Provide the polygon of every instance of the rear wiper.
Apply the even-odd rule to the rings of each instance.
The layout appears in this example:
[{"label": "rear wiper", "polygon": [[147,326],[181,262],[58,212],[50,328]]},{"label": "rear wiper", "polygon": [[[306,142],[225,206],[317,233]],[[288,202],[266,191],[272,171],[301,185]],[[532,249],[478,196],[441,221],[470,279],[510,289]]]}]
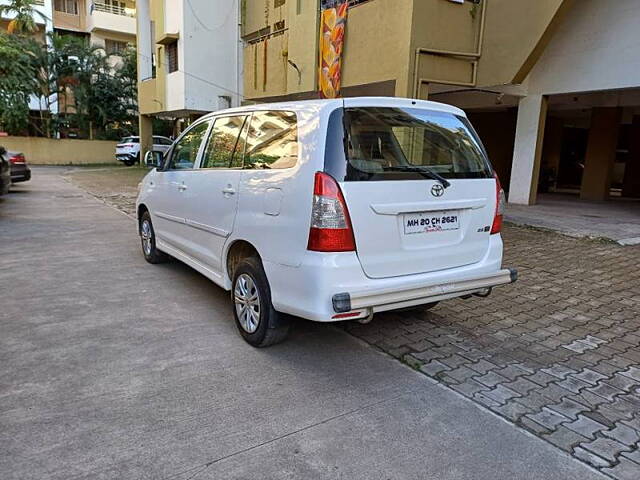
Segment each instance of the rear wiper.
[{"label": "rear wiper", "polygon": [[386,171],[415,172],[421,174],[426,177],[437,181],[442,184],[445,189],[450,186],[450,182],[446,179],[436,172],[426,167],[409,166],[401,165],[399,166],[384,167],[385,172]]}]

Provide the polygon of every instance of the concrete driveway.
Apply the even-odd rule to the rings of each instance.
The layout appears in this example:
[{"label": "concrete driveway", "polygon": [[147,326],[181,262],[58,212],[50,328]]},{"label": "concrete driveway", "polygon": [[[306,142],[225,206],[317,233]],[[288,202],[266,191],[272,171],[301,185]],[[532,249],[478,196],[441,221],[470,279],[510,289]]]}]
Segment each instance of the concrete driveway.
[{"label": "concrete driveway", "polygon": [[287,343],[263,350],[251,349],[234,331],[227,294],[195,272],[177,262],[159,266],[147,265],[141,256],[133,220],[65,182],[54,168],[34,169],[34,179],[0,200],[0,449],[0,476],[4,479],[146,478],[161,479],[295,478],[396,479],[587,479],[604,477],[546,443],[514,427],[493,414],[335,328],[299,321]]}]

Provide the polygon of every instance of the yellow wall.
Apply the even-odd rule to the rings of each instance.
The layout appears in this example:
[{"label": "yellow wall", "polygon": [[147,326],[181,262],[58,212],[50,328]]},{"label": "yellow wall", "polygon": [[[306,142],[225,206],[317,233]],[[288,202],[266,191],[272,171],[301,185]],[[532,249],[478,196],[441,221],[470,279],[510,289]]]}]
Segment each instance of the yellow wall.
[{"label": "yellow wall", "polygon": [[[372,0],[349,9],[343,63],[342,87],[348,87],[395,80],[395,95],[400,96],[427,96],[428,84],[419,84],[420,79],[447,84],[482,87],[522,81],[553,33],[554,28],[569,8],[573,0],[483,0],[478,6],[468,1],[461,4],[439,0]],[[284,18],[288,31],[283,35],[270,38],[267,47],[267,83],[263,85],[264,42],[247,46],[244,51],[245,97],[253,99],[317,91],[318,0],[302,0],[300,13],[297,0],[287,0],[283,6],[275,9],[273,0],[245,0],[243,34],[245,38],[268,25],[273,29],[273,23]],[[417,48],[463,53],[463,55],[422,52],[416,68],[416,52]],[[287,60],[294,62],[301,71],[300,77]],[[265,19],[265,6],[269,14]],[[483,12],[485,21],[482,31]]]},{"label": "yellow wall", "polygon": [[[147,115],[165,111],[166,101],[166,70],[164,62],[165,54],[163,45],[155,44],[153,46],[156,57],[156,77],[147,79],[138,83],[138,106],[140,114]],[[151,20],[155,22],[155,42],[165,34],[164,25],[164,0],[150,0],[150,4],[149,11]],[[138,53],[140,54],[140,45],[137,44]]]},{"label": "yellow wall", "polygon": [[8,137],[0,137],[0,145],[4,146],[8,151],[18,151],[24,154],[28,163],[35,164],[57,165],[76,164],[118,163],[115,159],[115,147],[118,142],[114,141],[85,140],[71,139],[52,139],[40,137],[30,137],[10,136]]},{"label": "yellow wall", "polygon": [[413,9],[413,0],[374,0],[349,9],[347,24],[342,77],[342,85],[346,87],[390,80],[396,80],[396,95],[406,95],[405,88],[399,87],[405,83],[409,71],[411,24]]},{"label": "yellow wall", "polygon": [[[411,75],[407,96],[415,96],[425,99],[428,93],[428,83],[433,82],[458,85],[471,86],[475,80],[474,71],[480,48],[483,12],[487,0],[478,5],[467,2],[460,4],[450,2],[427,0],[414,0],[411,32]],[[418,48],[421,52],[416,56]]]},{"label": "yellow wall", "polygon": [[[248,45],[244,50],[244,89],[246,98],[253,99],[316,91],[317,87],[317,57],[319,28],[317,0],[302,0],[300,12],[296,0],[288,0],[281,8],[273,9],[273,1],[269,0],[269,23],[272,28],[275,21],[284,18],[287,30],[284,34],[270,37],[266,42],[267,66],[266,85],[264,81],[264,59],[265,41]],[[409,51],[413,0],[374,0],[349,9],[343,60],[342,87],[350,87],[385,81],[395,81],[402,89],[396,89],[396,95],[405,95],[411,55]],[[265,26],[265,0],[246,0],[243,32],[245,38]],[[288,62],[289,59],[300,69],[300,75]]]},{"label": "yellow wall", "polygon": [[483,48],[478,70],[478,86],[487,86],[521,82],[549,39],[557,23],[571,6],[572,0],[488,0]]}]

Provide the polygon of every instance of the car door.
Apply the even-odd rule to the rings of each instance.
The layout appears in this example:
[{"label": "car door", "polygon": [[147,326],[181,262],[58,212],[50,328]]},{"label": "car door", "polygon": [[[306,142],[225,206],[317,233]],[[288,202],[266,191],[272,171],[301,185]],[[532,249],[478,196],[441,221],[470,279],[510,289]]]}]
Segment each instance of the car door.
[{"label": "car door", "polygon": [[154,228],[159,241],[188,254],[191,241],[189,237],[191,230],[186,224],[185,218],[186,206],[193,198],[193,194],[189,189],[200,150],[210,124],[209,119],[192,125],[180,138],[169,152],[162,170],[158,172],[156,190],[152,205],[152,215],[154,215]]},{"label": "car door", "polygon": [[216,118],[203,149],[198,168],[191,173],[189,181],[189,203],[185,207],[186,224],[190,229],[188,246],[194,257],[208,268],[213,274],[222,278],[222,253],[225,242],[233,230],[238,201],[238,187],[242,171],[247,129],[249,124],[249,115],[235,115]]}]

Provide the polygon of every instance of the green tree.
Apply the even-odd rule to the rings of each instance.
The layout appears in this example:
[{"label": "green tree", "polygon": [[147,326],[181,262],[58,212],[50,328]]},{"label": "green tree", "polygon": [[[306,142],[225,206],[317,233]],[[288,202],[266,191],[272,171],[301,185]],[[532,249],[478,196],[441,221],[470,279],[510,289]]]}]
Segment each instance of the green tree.
[{"label": "green tree", "polygon": [[[67,35],[51,34],[46,45],[39,43],[28,36],[0,33],[0,127],[14,134],[23,132],[27,127],[41,135],[51,137],[63,127],[85,138],[106,138],[113,139],[134,133],[137,129],[137,83],[135,50],[129,49],[121,57],[109,56],[102,47],[89,45],[84,39]],[[29,117],[29,100],[32,95],[39,99],[40,105],[38,117]],[[57,101],[58,114],[49,113]]]},{"label": "green tree", "polygon": [[35,8],[35,0],[11,0],[9,3],[0,5],[0,17],[12,18],[8,25],[7,31],[11,34],[30,34],[36,32],[38,28],[35,17],[38,17],[44,21],[48,20],[48,17]]},{"label": "green tree", "polygon": [[28,127],[29,99],[35,88],[36,71],[33,50],[35,42],[25,38],[0,32],[0,127],[11,133],[20,133]]}]

